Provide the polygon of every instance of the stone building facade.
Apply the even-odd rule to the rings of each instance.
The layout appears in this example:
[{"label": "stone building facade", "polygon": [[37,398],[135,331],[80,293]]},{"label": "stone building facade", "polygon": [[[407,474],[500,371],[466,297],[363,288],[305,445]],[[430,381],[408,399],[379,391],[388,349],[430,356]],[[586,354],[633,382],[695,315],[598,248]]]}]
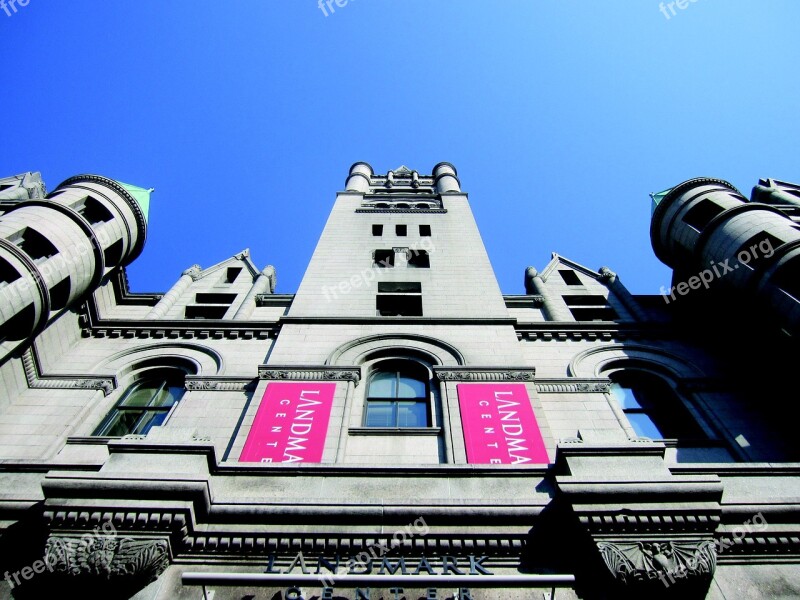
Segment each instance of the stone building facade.
[{"label": "stone building facade", "polygon": [[800,596],[800,445],[791,418],[800,312],[800,187],[762,179],[748,200],[727,182],[697,178],[654,196],[651,235],[656,256],[674,269],[673,286],[661,296],[632,295],[609,267],[593,270],[554,253],[545,268],[524,270],[524,294],[501,293],[455,167],[440,162],[428,176],[404,167],[379,175],[365,162],[351,167],[296,294],[275,294],[276,269],[255,264],[246,250],[212,267],[189,266],[163,295],[130,292],[124,269],[141,253],[147,233],[149,190],[92,175],[71,177],[48,194],[37,172],[0,180],[0,587],[0,598],[41,598],[63,593],[78,597],[157,599],[279,599],[696,598],[788,598]]}]

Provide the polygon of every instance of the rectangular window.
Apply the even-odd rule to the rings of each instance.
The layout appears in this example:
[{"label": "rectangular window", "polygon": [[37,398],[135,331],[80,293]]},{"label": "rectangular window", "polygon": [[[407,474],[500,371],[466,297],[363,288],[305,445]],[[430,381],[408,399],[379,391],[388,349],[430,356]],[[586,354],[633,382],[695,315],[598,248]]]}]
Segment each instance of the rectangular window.
[{"label": "rectangular window", "polygon": [[618,319],[616,311],[609,305],[608,301],[604,296],[598,295],[565,295],[563,298],[574,318],[578,321],[612,321]]},{"label": "rectangular window", "polygon": [[376,237],[379,237],[383,235],[383,225],[379,224],[373,224],[372,227],[372,235]]},{"label": "rectangular window", "polygon": [[740,247],[736,255],[736,260],[752,270],[756,270],[766,261],[773,256],[775,250],[785,242],[768,233],[762,231],[752,237]]},{"label": "rectangular window", "polygon": [[396,225],[396,235],[399,236],[407,236],[407,225]]},{"label": "rectangular window", "polygon": [[91,224],[95,224],[104,223],[112,220],[113,216],[109,210],[99,201],[95,198],[91,196],[87,196],[71,207],[80,214]]},{"label": "rectangular window", "polygon": [[376,312],[378,316],[422,316],[422,307],[421,286],[420,282],[378,282],[378,294],[376,298]]},{"label": "rectangular window", "polygon": [[0,258],[0,288],[5,284],[9,284],[13,282],[21,277],[18,271],[12,267],[12,265],[4,259]]},{"label": "rectangular window", "polygon": [[558,271],[563,281],[568,285],[572,286],[576,286],[583,285],[580,279],[575,271],[568,269]]},{"label": "rectangular window", "polygon": [[190,305],[185,307],[185,318],[190,319],[222,319],[230,307],[227,305]]},{"label": "rectangular window", "polygon": [[390,268],[394,267],[395,254],[393,249],[386,250],[375,250],[373,255],[374,259],[374,265],[380,268]]},{"label": "rectangular window", "polygon": [[431,226],[429,225],[419,225],[419,235],[424,237],[428,237],[431,236]]},{"label": "rectangular window", "polygon": [[115,437],[133,434],[144,435],[154,426],[159,426],[163,424],[169,413],[185,392],[185,386],[182,376],[170,373],[162,379],[158,375],[137,383],[128,389],[120,401],[91,435]]},{"label": "rectangular window", "polygon": [[104,250],[105,266],[109,268],[116,266],[121,262],[123,250],[123,241],[120,239]]},{"label": "rectangular window", "polygon": [[236,298],[237,294],[213,293],[196,293],[196,302],[199,304],[220,304],[231,305]]},{"label": "rectangular window", "polygon": [[224,283],[228,284],[232,284],[240,274],[243,268],[237,267],[229,267],[226,271],[225,280],[224,278]]},{"label": "rectangular window", "polygon": [[17,244],[36,264],[40,264],[53,256],[57,253],[57,249],[50,241],[37,231],[29,227],[27,227],[8,239]]},{"label": "rectangular window", "polygon": [[407,264],[408,268],[430,268],[430,259],[427,252],[423,250],[409,250]]},{"label": "rectangular window", "polygon": [[725,210],[725,209],[709,199],[704,199],[691,208],[683,217],[683,221],[698,231],[702,231],[712,219]]}]

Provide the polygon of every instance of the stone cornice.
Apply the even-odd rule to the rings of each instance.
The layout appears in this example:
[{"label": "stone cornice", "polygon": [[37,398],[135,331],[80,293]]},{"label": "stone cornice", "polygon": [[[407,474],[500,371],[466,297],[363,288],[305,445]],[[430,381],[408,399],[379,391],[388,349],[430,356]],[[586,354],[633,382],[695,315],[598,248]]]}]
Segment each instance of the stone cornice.
[{"label": "stone cornice", "polygon": [[97,338],[178,339],[255,339],[262,340],[276,337],[281,326],[276,322],[197,319],[173,320],[160,319],[136,320],[105,319],[100,317],[94,300],[91,296],[85,304],[79,320],[82,336]]},{"label": "stone cornice", "polygon": [[102,390],[106,397],[117,387],[116,377],[112,375],[90,376],[75,374],[46,375],[41,372],[40,362],[35,342],[22,354],[21,358],[28,387],[32,389],[65,389],[88,390]]},{"label": "stone cornice", "polygon": [[254,386],[255,378],[232,377],[220,376],[194,376],[188,375],[185,380],[185,386],[188,391],[248,391]]},{"label": "stone cornice", "polygon": [[[395,214],[400,213],[411,213],[423,215],[432,214],[444,214],[448,212],[447,209],[431,209],[429,208],[425,209],[411,208],[407,209],[393,208],[359,208],[354,211],[357,213],[391,213]],[[391,199],[392,201],[396,201],[396,199]]]},{"label": "stone cornice", "polygon": [[529,367],[471,367],[467,366],[453,367],[433,366],[434,372],[437,378],[442,381],[477,382],[533,382],[535,375],[535,368]]},{"label": "stone cornice", "polygon": [[382,324],[445,325],[464,326],[487,325],[516,325],[516,319],[507,317],[491,318],[428,317],[385,317],[381,316],[369,317],[306,317],[284,316],[280,318],[280,323],[302,324],[343,325],[351,324],[356,325],[361,324],[378,325]]},{"label": "stone cornice", "polygon": [[537,378],[535,383],[537,392],[544,393],[604,393],[609,391],[611,385],[611,381],[605,378],[580,378],[566,377],[564,378]]},{"label": "stone cornice", "polygon": [[266,380],[324,381],[351,381],[357,386],[361,379],[361,373],[359,367],[317,366],[277,365],[260,365],[258,371],[259,379]]},{"label": "stone cornice", "polygon": [[550,322],[518,322],[515,327],[518,339],[530,341],[558,341],[577,340],[600,341],[617,341],[647,339],[653,338],[662,339],[676,337],[675,329],[659,324],[655,324],[608,322]]}]

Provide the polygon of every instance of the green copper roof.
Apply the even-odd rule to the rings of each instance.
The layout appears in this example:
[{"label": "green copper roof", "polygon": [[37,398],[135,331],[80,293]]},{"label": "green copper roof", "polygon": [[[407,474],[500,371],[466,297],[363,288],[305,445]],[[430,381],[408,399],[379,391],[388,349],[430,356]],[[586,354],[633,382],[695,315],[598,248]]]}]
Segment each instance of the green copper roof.
[{"label": "green copper roof", "polygon": [[652,200],[651,211],[651,217],[659,204],[663,199],[673,188],[671,188],[661,192],[655,193],[651,193],[650,196]]},{"label": "green copper roof", "polygon": [[150,200],[150,195],[154,190],[153,188],[147,189],[117,181],[121,186],[133,196],[143,213],[146,221],[148,220]]}]

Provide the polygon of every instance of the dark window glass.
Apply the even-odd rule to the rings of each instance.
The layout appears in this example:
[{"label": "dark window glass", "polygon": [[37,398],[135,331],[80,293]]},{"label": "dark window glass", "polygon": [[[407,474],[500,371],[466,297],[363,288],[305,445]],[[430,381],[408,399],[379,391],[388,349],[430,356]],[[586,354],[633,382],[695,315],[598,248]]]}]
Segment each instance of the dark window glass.
[{"label": "dark window glass", "polygon": [[99,201],[91,196],[88,196],[73,207],[76,210],[91,224],[97,224],[107,222],[112,220],[113,216],[109,210]]},{"label": "dark window glass", "polygon": [[411,268],[430,268],[430,260],[429,256],[427,252],[423,250],[411,250],[409,254],[407,266]]},{"label": "dark window glass", "polygon": [[123,243],[121,239],[115,242],[109,247],[104,250],[105,264],[106,268],[111,268],[116,266],[121,262],[123,249]]},{"label": "dark window glass", "polygon": [[366,427],[389,427],[393,428],[428,427],[430,423],[428,396],[427,371],[419,365],[406,361],[393,361],[388,363],[382,363],[381,368],[373,373],[369,381],[365,421]]},{"label": "dark window glass", "polygon": [[712,219],[725,210],[725,209],[707,198],[699,202],[688,211],[683,218],[685,222],[697,230],[702,231]]},{"label": "dark window glass", "polygon": [[69,276],[57,284],[50,290],[51,304],[51,311],[59,310],[65,307],[69,298],[71,287]]},{"label": "dark window glass", "polygon": [[396,225],[396,235],[399,236],[406,236],[407,234],[407,225]]},{"label": "dark window glass", "polygon": [[417,282],[378,282],[378,294],[376,298],[376,311],[378,316],[422,316],[422,307],[421,284]]},{"label": "dark window glass", "polygon": [[581,281],[577,274],[573,270],[569,269],[561,270],[558,271],[560,275],[564,282],[568,285],[582,285]]},{"label": "dark window glass", "polygon": [[616,311],[609,305],[607,299],[601,295],[565,295],[563,298],[574,318],[578,321],[612,321],[618,318]]},{"label": "dark window glass", "polygon": [[15,241],[20,248],[29,255],[32,260],[38,264],[43,262],[55,255],[58,252],[55,246],[40,233],[34,229],[27,227],[18,234],[13,237],[10,241]]},{"label": "dark window glass", "polygon": [[429,225],[419,225],[419,235],[425,237],[431,236],[431,226]]},{"label": "dark window glass", "polygon": [[395,254],[393,249],[386,250],[374,250],[374,263],[377,267],[382,268],[389,268],[394,267]]},{"label": "dark window glass", "polygon": [[624,412],[631,426],[639,437],[646,437],[654,439],[675,438],[695,438],[704,437],[702,431],[671,387],[659,377],[638,371],[621,371],[611,375],[612,384],[610,392],[613,399]]},{"label": "dark window glass", "polygon": [[227,268],[224,282],[229,284],[233,283],[241,272],[243,268],[237,267],[230,267]]},{"label": "dark window glass", "polygon": [[379,224],[373,224],[372,227],[372,235],[377,237],[382,236],[383,232],[383,225]]},{"label": "dark window glass", "polygon": [[133,384],[124,394],[120,401],[96,430],[93,435],[114,437],[132,434],[145,435],[154,426],[161,425],[174,405],[180,400],[184,393],[184,373],[177,371],[167,371],[157,374],[153,374]]}]

